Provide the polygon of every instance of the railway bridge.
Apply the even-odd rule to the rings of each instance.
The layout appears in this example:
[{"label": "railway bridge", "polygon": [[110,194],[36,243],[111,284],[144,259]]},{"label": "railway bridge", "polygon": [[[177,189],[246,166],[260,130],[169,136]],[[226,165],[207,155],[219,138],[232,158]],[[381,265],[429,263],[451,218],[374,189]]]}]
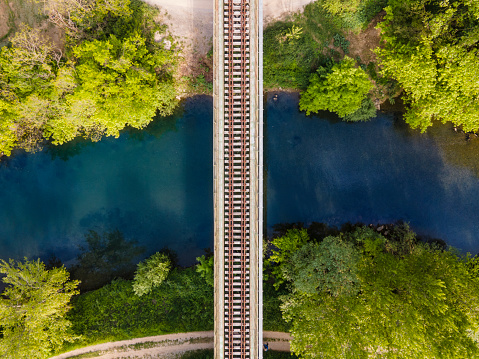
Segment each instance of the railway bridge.
[{"label": "railway bridge", "polygon": [[262,55],[262,0],[214,0],[214,200],[215,226],[215,359],[262,359],[262,281],[263,151]]}]

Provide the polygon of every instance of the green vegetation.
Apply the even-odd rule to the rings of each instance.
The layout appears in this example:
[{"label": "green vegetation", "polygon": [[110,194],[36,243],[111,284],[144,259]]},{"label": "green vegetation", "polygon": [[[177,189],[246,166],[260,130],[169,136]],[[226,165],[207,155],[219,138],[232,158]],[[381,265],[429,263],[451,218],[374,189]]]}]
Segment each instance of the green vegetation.
[{"label": "green vegetation", "polygon": [[[479,324],[479,311],[477,304],[479,297],[479,281],[477,275],[477,258],[461,257],[455,251],[419,241],[406,224],[389,228],[382,234],[372,228],[356,226],[354,230],[334,235],[313,237],[292,253],[285,237],[305,238],[308,234],[305,229],[289,230],[286,235],[272,240],[270,249],[273,255],[267,260],[267,266],[274,277],[289,292],[280,298],[282,315],[291,325],[291,332],[293,336],[292,351],[302,357],[343,358],[473,358],[479,356],[479,348],[474,336]],[[279,261],[283,247],[289,259],[285,261]]]},{"label": "green vegetation", "polygon": [[195,259],[199,262],[196,267],[197,272],[201,275],[201,276],[210,286],[214,286],[214,258],[212,254],[208,256],[204,255]]},{"label": "green vegetation", "polygon": [[405,118],[407,123],[424,131],[435,121],[450,121],[457,126],[461,126],[466,131],[479,131],[479,83],[470,80],[479,78],[479,56],[478,52],[479,36],[479,7],[476,1],[462,0],[443,1],[439,0],[390,0],[385,21],[380,25],[385,47],[377,50],[385,74],[397,80],[405,92],[403,97],[408,108]]},{"label": "green vegetation", "polygon": [[339,64],[334,64],[328,72],[327,68],[321,67],[318,69],[317,74],[313,74],[310,79],[310,83],[307,90],[302,95],[299,104],[301,110],[305,111],[308,115],[312,112],[317,112],[321,110],[328,110],[336,113],[341,117],[343,117],[351,115],[361,108],[364,99],[368,92],[372,89],[372,85],[367,74],[359,66],[357,68],[354,60],[346,56]]},{"label": "green vegetation", "polygon": [[375,106],[371,99],[367,97],[363,99],[361,103],[361,107],[354,112],[350,114],[343,117],[343,119],[349,122],[363,122],[367,121],[376,116],[377,111]]},{"label": "green vegetation", "polygon": [[83,3],[58,0],[45,1],[45,11],[50,15],[50,20],[65,31],[67,37],[64,52],[54,46],[36,29],[23,26],[11,40],[11,47],[2,47],[0,55],[0,152],[8,156],[14,147],[24,148],[28,151],[34,151],[40,148],[44,139],[50,139],[53,144],[61,144],[80,136],[96,141],[105,136],[119,136],[119,131],[126,127],[144,128],[156,114],[165,115],[171,114],[177,103],[173,73],[175,69],[175,52],[162,43],[156,43],[153,38],[155,32],[165,32],[165,28],[154,22],[155,10],[139,0],[112,1],[108,2],[90,0]]},{"label": "green vegetation", "polygon": [[105,286],[95,291],[85,293],[74,299],[72,304],[73,308],[68,315],[75,333],[82,334],[83,338],[82,346],[97,341],[119,340],[152,335],[180,332],[207,330],[213,330],[213,290],[196,271],[194,267],[189,268],[172,270],[168,277],[161,285],[153,287],[150,292],[146,293],[140,297],[135,295],[132,281],[117,279]]},{"label": "green vegetation", "polygon": [[0,260],[0,273],[4,275],[3,282],[8,285],[0,298],[0,356],[5,359],[12,358],[45,358],[53,351],[58,349],[66,342],[72,342],[77,338],[70,330],[71,322],[65,318],[70,307],[69,303],[72,296],[78,293],[76,289],[79,281],[69,281],[69,275],[64,267],[47,270],[41,260],[33,261],[26,260],[23,262],[8,261]]},{"label": "green vegetation", "polygon": [[167,277],[171,268],[171,262],[169,258],[166,254],[158,252],[138,264],[133,283],[133,290],[136,295],[139,296],[150,293],[153,288],[159,286]]},{"label": "green vegetation", "polygon": [[[383,10],[387,0],[344,0],[340,2],[333,0],[318,0],[305,6],[303,13],[292,14],[288,20],[275,22],[268,26],[264,31],[264,88],[276,88],[280,87],[294,89],[303,89],[307,87],[310,75],[315,72],[318,66],[324,66],[331,60],[338,61],[349,52],[349,41],[344,37],[348,31],[359,31],[368,25],[373,17]],[[337,5],[341,7],[341,11],[336,10]]]}]

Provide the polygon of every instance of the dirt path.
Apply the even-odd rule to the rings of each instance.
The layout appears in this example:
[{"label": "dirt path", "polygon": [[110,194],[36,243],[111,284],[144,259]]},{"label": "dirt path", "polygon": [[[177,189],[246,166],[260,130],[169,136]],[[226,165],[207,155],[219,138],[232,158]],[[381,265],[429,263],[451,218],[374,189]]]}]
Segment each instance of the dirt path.
[{"label": "dirt path", "polygon": [[[179,76],[197,76],[201,71],[202,64],[205,60],[205,56],[212,47],[213,25],[213,8],[215,0],[142,0],[150,4],[157,5],[162,11],[162,15],[159,20],[168,26],[170,33],[175,37],[182,49],[183,64],[179,67]],[[289,13],[301,10],[307,4],[314,0],[263,0],[263,16],[265,24],[271,21],[285,17]]]},{"label": "dirt path", "polygon": [[[198,332],[182,333],[147,337],[115,342],[105,343],[79,349],[50,358],[53,359],[63,359],[70,358],[89,353],[88,358],[114,359],[119,358],[173,358],[182,353],[193,350],[206,349],[213,349],[214,334],[212,330],[206,332]],[[288,333],[265,331],[263,336],[263,340],[268,343],[270,349],[278,351],[290,351],[289,341],[291,338]]]}]

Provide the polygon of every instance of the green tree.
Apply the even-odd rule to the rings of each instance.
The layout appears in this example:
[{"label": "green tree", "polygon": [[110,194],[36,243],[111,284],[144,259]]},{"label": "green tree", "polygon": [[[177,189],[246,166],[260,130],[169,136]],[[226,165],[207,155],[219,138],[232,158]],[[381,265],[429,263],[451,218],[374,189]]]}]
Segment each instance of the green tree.
[{"label": "green tree", "polygon": [[471,79],[479,78],[479,55],[477,47],[479,43],[479,14],[477,2],[466,0],[443,1],[439,0],[392,0],[386,8],[387,14],[384,22],[380,24],[382,38],[385,43],[384,48],[377,49],[384,74],[396,80],[404,90],[403,98],[408,107],[404,120],[414,128],[418,128],[424,131],[436,121],[444,122],[449,121],[467,131],[479,131],[479,84]]},{"label": "green tree", "polygon": [[[479,281],[470,274],[467,262],[450,250],[446,251],[424,244],[410,242],[413,237],[409,231],[402,245],[388,244],[390,240],[365,228],[350,236],[344,236],[347,241],[353,240],[357,248],[356,257],[347,255],[353,247],[347,245],[341,250],[342,237],[332,237],[323,245],[329,248],[324,259],[333,261],[325,271],[318,265],[311,271],[311,255],[304,261],[293,261],[297,273],[304,271],[302,275],[292,276],[290,284],[293,291],[282,298],[283,317],[291,323],[293,339],[291,346],[294,353],[303,357],[342,358],[473,358],[479,356],[479,349],[472,337],[479,323]],[[325,278],[339,275],[339,279],[354,275],[346,283],[354,286],[355,290],[331,291],[331,286],[324,286]],[[313,284],[304,285],[309,274]]]},{"label": "green tree", "polygon": [[357,291],[357,263],[359,259],[359,255],[351,243],[344,241],[338,237],[328,236],[319,244],[310,242],[306,243],[293,254],[288,262],[283,265],[283,275],[285,279],[292,283],[292,290],[307,294],[314,294],[320,292],[324,292],[336,297],[342,294]]},{"label": "green tree", "polygon": [[167,277],[171,268],[171,262],[167,255],[162,253],[157,252],[145,260],[139,263],[136,270],[133,282],[133,291],[137,296],[141,296],[150,292],[155,287],[159,286]]},{"label": "green tree", "polygon": [[270,254],[265,261],[267,267],[270,271],[275,280],[274,288],[278,289],[281,284],[285,282],[285,279],[283,273],[283,265],[289,261],[291,256],[309,240],[309,237],[306,229],[291,229],[287,231],[285,235],[272,240],[270,244]]},{"label": "green tree", "polygon": [[372,88],[372,84],[367,75],[360,67],[356,67],[355,61],[346,56],[341,62],[333,65],[330,71],[322,67],[319,68],[316,74],[311,75],[310,83],[307,89],[301,96],[299,104],[302,111],[306,111],[307,115],[313,112],[317,112],[321,110],[327,110],[337,113],[341,118],[352,114],[360,108],[363,100],[367,94]]},{"label": "green tree", "polygon": [[[72,2],[61,0],[50,0],[48,4],[62,7],[56,19],[66,24],[70,22],[82,28],[82,35],[73,41],[67,41],[65,55],[57,49],[41,34],[39,29],[21,28],[12,39],[12,47],[2,47],[0,54],[0,152],[8,156],[14,147],[20,147],[32,152],[40,149],[44,139],[49,139],[55,144],[62,144],[80,135],[98,142],[104,135],[118,137],[121,130],[128,126],[142,129],[157,115],[170,115],[177,104],[175,83],[173,77],[176,61],[173,49],[167,49],[163,44],[154,42],[155,31],[164,32],[165,28],[154,22],[155,12],[146,4],[136,1],[131,4],[128,0],[101,1],[83,0]],[[61,20],[60,12],[69,15],[68,19]],[[90,20],[97,25],[86,25]]]},{"label": "green tree", "polygon": [[209,285],[214,286],[214,257],[212,256],[207,257],[204,255],[200,256],[202,257],[198,257],[195,259],[199,262],[196,266],[196,270],[205,280]]},{"label": "green tree", "polygon": [[8,285],[0,298],[0,357],[5,358],[47,358],[55,350],[61,347],[64,342],[72,342],[76,337],[71,334],[69,328],[71,324],[65,317],[70,307],[69,303],[72,296],[79,293],[76,289],[79,281],[69,281],[69,274],[64,267],[46,270],[44,265],[39,259],[35,261],[29,261],[25,258],[24,262],[6,261],[0,259],[0,273],[5,275],[2,281]]},{"label": "green tree", "polygon": [[344,118],[343,119],[349,122],[364,122],[376,117],[377,112],[376,108],[374,104],[370,98],[364,98],[361,103],[361,107],[354,112],[348,115],[344,116]]},{"label": "green tree", "polygon": [[[78,85],[73,94],[67,97],[71,110],[64,122],[74,128],[95,129],[94,132],[103,132],[109,136],[119,137],[119,131],[127,125],[136,128],[144,128],[158,112],[162,116],[171,114],[177,102],[175,98],[176,94],[174,84],[168,71],[172,57],[166,52],[150,53],[145,44],[145,39],[138,35],[123,40],[119,40],[113,35],[109,40],[101,41],[97,40],[86,42],[74,48],[73,52],[76,58],[76,78]],[[72,138],[70,136],[66,138],[63,132],[56,132],[57,126],[52,126],[50,132],[55,143],[61,143]]]}]

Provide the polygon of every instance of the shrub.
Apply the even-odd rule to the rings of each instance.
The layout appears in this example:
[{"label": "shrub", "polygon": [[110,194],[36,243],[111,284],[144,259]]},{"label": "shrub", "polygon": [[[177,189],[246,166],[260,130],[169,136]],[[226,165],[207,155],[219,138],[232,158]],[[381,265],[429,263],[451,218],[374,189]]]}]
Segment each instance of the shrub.
[{"label": "shrub", "polygon": [[376,112],[377,112],[376,108],[374,104],[370,98],[365,98],[362,102],[360,108],[351,114],[347,115],[342,119],[349,122],[364,122],[369,120],[372,118],[376,117]]},{"label": "shrub", "polygon": [[160,253],[156,253],[138,264],[133,283],[133,291],[137,296],[141,296],[150,292],[152,288],[158,286],[166,279],[171,268],[171,262],[167,255]]}]

